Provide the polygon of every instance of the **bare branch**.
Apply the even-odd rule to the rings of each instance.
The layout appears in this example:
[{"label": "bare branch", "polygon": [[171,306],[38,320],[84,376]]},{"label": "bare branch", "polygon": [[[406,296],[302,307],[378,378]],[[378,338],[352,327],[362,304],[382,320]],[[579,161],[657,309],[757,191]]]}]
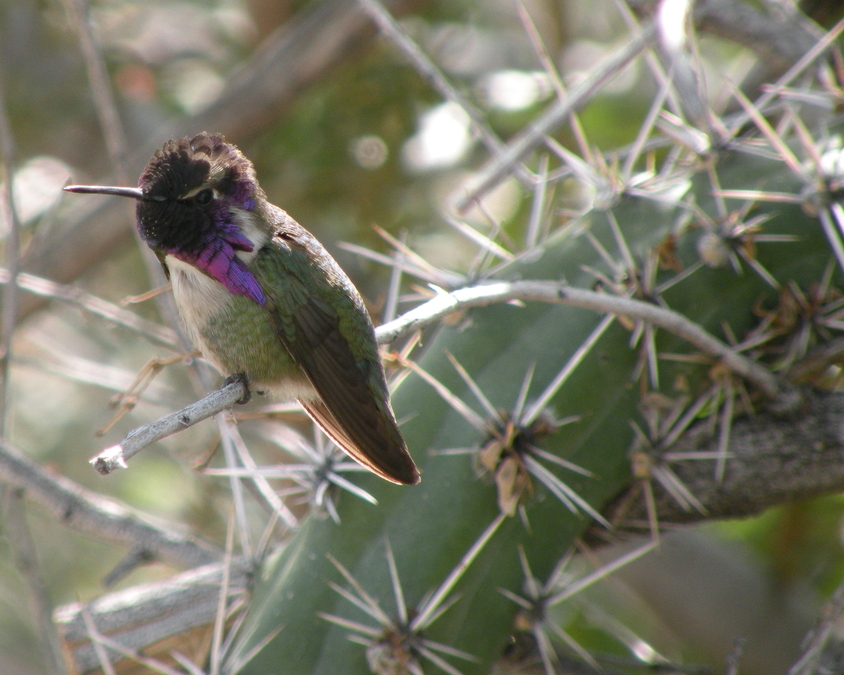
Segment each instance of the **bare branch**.
[{"label": "bare branch", "polygon": [[[840,421],[844,415],[844,394],[819,394],[804,391],[804,404],[796,415],[786,417],[767,413],[733,421],[723,481],[716,480],[711,462],[703,460],[672,461],[670,467],[706,509],[706,515],[694,510],[686,510],[659,486],[655,485],[657,511],[660,523],[688,523],[708,519],[746,517],[787,501],[838,492],[844,489],[844,464],[841,459],[844,442],[844,433]],[[625,528],[638,522],[645,529],[647,515],[643,499],[629,491],[603,510],[607,518]],[[709,425],[702,424],[686,433],[670,449],[672,455],[718,453],[718,439]]]},{"label": "bare branch", "polygon": [[121,444],[109,447],[90,461],[100,474],[106,475],[119,468],[126,468],[128,460],[142,449],[161,439],[187,428],[232,406],[247,394],[246,386],[241,382],[237,381],[211,393],[202,399],[178,411],[164,417],[151,424],[135,429],[127,435]]},{"label": "bare branch", "polygon": [[118,502],[98,495],[61,476],[52,476],[17,450],[3,443],[0,447],[0,479],[25,490],[26,496],[39,504],[65,526],[91,536],[144,548],[148,553],[148,559],[159,559],[179,565],[195,566],[217,561],[221,556],[220,552],[209,544],[183,533],[155,524]]},{"label": "bare branch", "polygon": [[[112,323],[129,329],[145,337],[154,343],[173,349],[179,349],[178,337],[174,331],[160,324],[146,319],[130,311],[74,286],[59,284],[46,279],[22,272],[17,275],[17,288],[40,296],[60,300],[79,307]],[[11,270],[0,268],[0,284],[8,284],[12,276]]]},{"label": "bare branch", "polygon": [[[774,64],[782,73],[816,44],[818,37],[807,26],[808,21],[784,20],[784,11],[777,14],[763,12],[752,4],[727,0],[697,0],[694,4],[694,19],[697,29],[719,36],[745,46],[754,51],[762,62]],[[650,15],[656,10],[657,3],[652,0],[625,0],[637,14]]]},{"label": "bare branch", "polygon": [[715,34],[752,49],[763,62],[776,64],[779,70],[784,71],[800,59],[817,43],[819,36],[807,28],[808,21],[801,22],[784,20],[784,12],[777,15],[767,14],[746,3],[737,3],[730,0],[699,0],[694,6],[694,16],[697,27],[701,30]]},{"label": "bare branch", "polygon": [[[15,144],[6,106],[2,75],[0,70],[0,220],[5,221],[8,231],[6,239],[6,255],[10,281],[3,290],[3,315],[0,327],[0,443],[5,439],[9,412],[8,397],[12,355],[12,342],[17,321],[19,252],[19,222],[14,202],[13,187]],[[25,582],[35,623],[51,672],[61,675],[66,672],[57,633],[51,618],[52,605],[49,592],[40,568],[33,540],[27,522],[21,491],[4,482],[0,484],[4,530],[11,547],[17,568]]]},{"label": "bare branch", "polygon": [[[107,635],[129,650],[140,650],[163,639],[199,626],[207,626],[214,622],[220,600],[220,590],[225,571],[223,563],[215,563],[193,569],[160,582],[134,586],[99,598],[88,603],[76,603],[57,608],[53,616],[67,650],[72,657],[77,672],[86,672],[99,666],[98,658],[86,628],[84,616],[86,611],[100,633]],[[244,593],[249,581],[249,571],[244,561],[238,561],[229,571],[227,601],[230,602]]]},{"label": "bare branch", "polygon": [[[517,281],[491,283],[440,294],[395,320],[376,329],[376,338],[380,344],[386,344],[431,324],[459,310],[513,301],[534,301],[580,307],[600,312],[649,322],[685,339],[708,355],[723,362],[729,369],[760,389],[778,409],[786,410],[797,404],[796,391],[761,364],[747,358],[710,334],[697,324],[677,312],[647,302],[576,288],[553,281]],[[195,403],[150,424],[138,428],[129,433],[122,443],[107,449],[91,460],[98,472],[107,474],[116,469],[127,467],[126,461],[148,445],[233,406],[246,393],[241,382],[234,382]]]},{"label": "bare branch", "polygon": [[516,281],[512,282],[498,282],[461,289],[438,296],[389,323],[378,328],[376,332],[379,343],[388,343],[432,323],[457,310],[516,300],[545,302],[580,307],[649,322],[687,340],[707,354],[724,362],[732,371],[751,382],[772,399],[779,400],[786,392],[787,387],[765,367],[743,356],[707,332],[697,324],[676,312],[650,303],[573,287],[562,283],[547,281]]}]

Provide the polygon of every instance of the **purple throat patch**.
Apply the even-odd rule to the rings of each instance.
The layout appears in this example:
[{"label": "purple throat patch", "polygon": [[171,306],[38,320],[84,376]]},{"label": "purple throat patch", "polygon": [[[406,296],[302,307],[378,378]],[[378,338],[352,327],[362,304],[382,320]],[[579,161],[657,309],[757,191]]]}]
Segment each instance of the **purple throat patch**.
[{"label": "purple throat patch", "polygon": [[240,258],[236,256],[236,250],[251,252],[255,248],[249,238],[238,231],[225,233],[220,237],[216,237],[207,243],[197,256],[187,255],[183,252],[175,251],[171,252],[175,257],[200,269],[227,288],[231,293],[246,296],[262,306],[266,303],[266,297],[259,283]]}]

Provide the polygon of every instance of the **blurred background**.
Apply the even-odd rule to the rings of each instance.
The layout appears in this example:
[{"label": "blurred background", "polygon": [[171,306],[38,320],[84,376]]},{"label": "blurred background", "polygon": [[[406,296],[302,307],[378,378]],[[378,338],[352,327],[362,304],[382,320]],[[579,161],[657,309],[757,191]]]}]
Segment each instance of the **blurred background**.
[{"label": "blurred background", "polygon": [[[389,255],[391,248],[374,226],[404,241],[435,266],[465,272],[477,249],[448,223],[453,200],[486,156],[463,109],[444,101],[371,25],[355,2],[261,0],[129,1],[33,0],[0,0],[0,82],[14,145],[12,187],[20,228],[21,269],[118,304],[157,285],[133,236],[132,206],[105,204],[60,192],[66,183],[134,183],[153,151],[169,138],[204,131],[223,133],[252,159],[266,194],[321,240],[356,282],[376,319],[383,317],[390,268],[358,254],[355,245]],[[222,545],[231,499],[227,481],[194,471],[209,459],[219,439],[216,425],[209,420],[138,455],[129,469],[101,478],[87,460],[130,430],[197,399],[196,376],[183,359],[163,370],[133,409],[100,438],[94,434],[111,419],[110,399],[127,388],[147,361],[179,353],[70,303],[21,293],[6,398],[6,439],[49,470]],[[662,550],[590,594],[587,604],[568,609],[583,625],[571,632],[584,638],[616,611],[632,619],[670,658],[722,672],[738,638],[747,639],[742,673],[782,673],[800,653],[800,642],[842,573],[842,498],[836,496],[780,507],[747,521],[713,524],[667,537]],[[612,0],[418,0],[388,5],[404,27],[449,78],[471,97],[503,140],[520,130],[556,95],[520,16],[520,4],[531,16],[550,57],[570,84],[629,35],[623,14]],[[127,553],[118,546],[67,531],[40,509],[26,509],[40,568],[55,606],[103,595],[103,580]],[[44,673],[44,659],[25,588],[6,537],[0,539],[0,671],[6,675]],[[602,151],[634,141],[656,89],[636,64],[624,71],[581,114],[590,143]],[[710,94],[718,97],[723,79],[740,82],[759,65],[758,54],[723,37],[700,34],[699,47]],[[513,238],[523,235],[531,198],[513,178],[501,184],[468,219],[482,229],[493,219]],[[84,53],[85,15],[110,82],[120,120],[104,120]],[[285,460],[283,451],[245,424],[244,432],[258,456],[270,464]],[[158,564],[137,568],[114,589],[169,577],[174,569]],[[129,307],[151,321],[163,321],[153,300]],[[816,19],[828,27],[838,17],[820,7]],[[555,137],[566,147],[575,143],[568,129]],[[0,237],[7,242],[10,224],[0,219]]]}]

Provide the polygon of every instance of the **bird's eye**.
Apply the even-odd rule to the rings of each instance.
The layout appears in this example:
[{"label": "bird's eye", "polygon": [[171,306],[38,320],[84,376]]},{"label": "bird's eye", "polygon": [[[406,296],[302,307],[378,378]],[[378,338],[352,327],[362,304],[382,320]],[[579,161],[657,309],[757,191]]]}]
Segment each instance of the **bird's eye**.
[{"label": "bird's eye", "polygon": [[207,205],[211,203],[214,197],[212,189],[206,188],[197,193],[194,197],[195,203],[201,206]]}]

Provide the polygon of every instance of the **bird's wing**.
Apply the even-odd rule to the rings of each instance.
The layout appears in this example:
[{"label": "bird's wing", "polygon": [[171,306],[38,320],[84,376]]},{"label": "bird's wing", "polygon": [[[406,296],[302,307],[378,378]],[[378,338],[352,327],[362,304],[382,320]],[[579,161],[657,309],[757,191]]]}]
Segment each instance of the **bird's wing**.
[{"label": "bird's wing", "polygon": [[321,400],[301,401],[307,412],[339,446],[356,460],[383,478],[397,483],[414,484],[419,480],[418,472],[408,452],[388,402],[388,393],[370,319],[354,287],[336,263],[310,233],[298,227],[281,231],[268,246],[276,247],[274,254],[264,251],[257,259],[259,273],[275,282],[263,283],[279,336],[291,356],[306,374]]}]

